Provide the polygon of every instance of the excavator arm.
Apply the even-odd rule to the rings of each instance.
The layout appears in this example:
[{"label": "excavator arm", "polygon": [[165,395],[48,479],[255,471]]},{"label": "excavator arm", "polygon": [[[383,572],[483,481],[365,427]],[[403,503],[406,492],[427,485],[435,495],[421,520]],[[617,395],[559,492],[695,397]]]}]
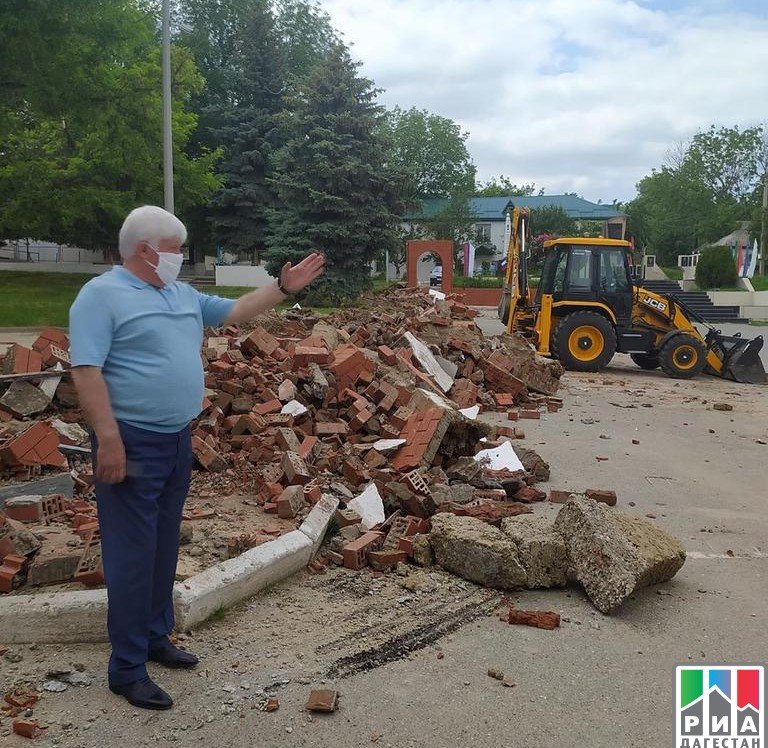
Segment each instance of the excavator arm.
[{"label": "excavator arm", "polygon": [[512,332],[519,305],[527,303],[528,297],[528,284],[526,254],[530,228],[530,214],[528,209],[515,207],[508,219],[508,235],[506,251],[506,270],[502,297],[498,310],[500,320],[504,323],[508,332]]}]

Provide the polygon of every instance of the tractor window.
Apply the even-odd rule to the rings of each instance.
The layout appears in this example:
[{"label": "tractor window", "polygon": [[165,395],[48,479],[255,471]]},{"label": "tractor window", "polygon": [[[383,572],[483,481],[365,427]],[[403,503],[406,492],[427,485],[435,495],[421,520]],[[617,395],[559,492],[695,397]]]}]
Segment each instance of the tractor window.
[{"label": "tractor window", "polygon": [[569,290],[589,289],[592,287],[590,267],[592,254],[591,249],[585,249],[572,247],[570,254],[570,261],[568,269],[568,286]]},{"label": "tractor window", "polygon": [[[551,286],[553,292],[555,293],[564,291],[564,283],[567,263],[568,253],[564,250],[560,250],[557,256],[556,264],[554,267],[554,281]],[[546,282],[551,279],[546,278]],[[544,289],[548,288],[545,284]]]},{"label": "tractor window", "polygon": [[629,287],[624,257],[624,252],[621,250],[601,250],[600,277],[600,287],[602,291],[613,292],[617,292],[626,291]]}]

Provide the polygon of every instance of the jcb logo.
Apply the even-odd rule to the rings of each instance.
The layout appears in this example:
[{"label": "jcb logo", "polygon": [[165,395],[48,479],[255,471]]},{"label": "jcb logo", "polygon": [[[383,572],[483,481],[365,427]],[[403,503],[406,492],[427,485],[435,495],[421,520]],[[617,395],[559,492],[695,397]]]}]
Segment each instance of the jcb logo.
[{"label": "jcb logo", "polygon": [[643,303],[661,312],[665,312],[667,308],[667,304],[654,298],[647,296],[643,299]]}]

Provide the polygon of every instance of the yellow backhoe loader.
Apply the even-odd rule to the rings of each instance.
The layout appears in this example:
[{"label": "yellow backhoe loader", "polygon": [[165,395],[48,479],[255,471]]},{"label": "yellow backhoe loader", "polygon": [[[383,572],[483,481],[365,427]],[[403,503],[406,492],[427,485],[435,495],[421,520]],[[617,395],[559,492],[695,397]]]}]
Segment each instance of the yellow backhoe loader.
[{"label": "yellow backhoe loader", "polygon": [[[704,371],[740,382],[764,384],[768,381],[759,354],[763,344],[762,336],[749,340],[737,335],[727,336],[709,325],[674,295],[662,295],[633,284],[631,244],[627,241],[602,238],[560,238],[545,242],[545,255],[538,289],[529,289],[527,268],[529,232],[529,211],[515,207],[511,217],[504,290],[498,314],[508,331],[527,338],[540,355],[556,357],[569,370],[594,372],[606,367],[616,352],[627,353],[638,366],[645,369],[661,368],[669,377],[691,378]],[[694,322],[708,327],[703,336]]]}]

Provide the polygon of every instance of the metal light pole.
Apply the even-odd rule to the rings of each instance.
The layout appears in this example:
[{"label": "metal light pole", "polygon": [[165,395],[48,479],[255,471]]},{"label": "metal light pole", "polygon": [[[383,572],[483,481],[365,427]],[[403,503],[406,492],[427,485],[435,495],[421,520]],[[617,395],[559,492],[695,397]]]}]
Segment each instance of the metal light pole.
[{"label": "metal light pole", "polygon": [[760,247],[759,248],[760,253],[759,276],[765,276],[766,243],[768,242],[768,169],[764,177],[761,222]]},{"label": "metal light pole", "polygon": [[163,164],[164,186],[164,208],[174,214],[173,156],[171,82],[170,55],[170,0],[163,0],[162,9],[162,93],[163,115]]}]

